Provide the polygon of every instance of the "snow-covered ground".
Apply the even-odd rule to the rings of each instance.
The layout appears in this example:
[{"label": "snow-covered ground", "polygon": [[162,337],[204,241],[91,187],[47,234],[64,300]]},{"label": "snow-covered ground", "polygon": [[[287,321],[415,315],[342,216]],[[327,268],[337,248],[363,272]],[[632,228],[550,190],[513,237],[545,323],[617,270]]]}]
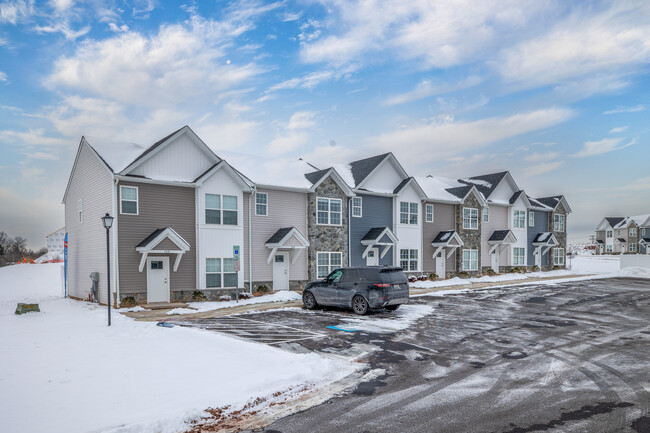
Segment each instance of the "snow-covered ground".
[{"label": "snow-covered ground", "polygon": [[194,302],[189,304],[189,308],[178,308],[170,310],[165,314],[172,315],[194,314],[194,313],[210,311],[219,309],[228,308],[244,305],[279,302],[296,301],[300,301],[302,298],[298,293],[289,291],[280,291],[275,293],[258,297],[236,301],[212,302]]},{"label": "snow-covered ground", "polygon": [[[230,406],[236,410],[255,397],[267,397],[276,392],[309,384],[320,386],[350,374],[356,368],[343,361],[325,358],[316,354],[296,354],[206,331],[181,327],[161,328],[152,323],[138,322],[114,312],[112,327],[106,327],[106,308],[60,297],[60,264],[25,265],[0,268],[0,428],[5,432],[164,432],[182,432],[186,421],[195,419],[208,407]],[[14,314],[16,302],[38,302],[42,313]]]}]

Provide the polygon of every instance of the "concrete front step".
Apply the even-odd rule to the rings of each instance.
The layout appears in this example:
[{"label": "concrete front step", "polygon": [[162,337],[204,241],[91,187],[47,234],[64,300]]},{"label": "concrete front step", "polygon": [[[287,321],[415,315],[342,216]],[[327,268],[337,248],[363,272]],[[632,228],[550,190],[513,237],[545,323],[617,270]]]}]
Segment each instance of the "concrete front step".
[{"label": "concrete front step", "polygon": [[142,305],[141,306],[142,308],[150,310],[159,310],[168,309],[183,308],[187,308],[189,304],[185,303],[174,303],[158,302],[156,303],[150,303]]}]

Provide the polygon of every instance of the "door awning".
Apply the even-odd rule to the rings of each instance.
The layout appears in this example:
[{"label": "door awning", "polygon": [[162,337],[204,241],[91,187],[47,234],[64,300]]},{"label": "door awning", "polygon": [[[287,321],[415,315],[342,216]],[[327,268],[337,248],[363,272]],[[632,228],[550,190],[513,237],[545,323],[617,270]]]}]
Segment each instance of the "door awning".
[{"label": "door awning", "polygon": [[626,243],[627,241],[623,238],[617,238],[618,242],[621,243]]},{"label": "door awning", "polygon": [[287,227],[278,229],[266,242],[265,246],[271,250],[266,262],[270,264],[278,250],[291,250],[293,251],[291,263],[295,263],[302,252],[302,250],[306,249],[310,244],[306,237],[295,227]]},{"label": "door awning", "polygon": [[445,248],[447,249],[447,258],[451,257],[451,256],[457,248],[463,246],[464,243],[456,231],[450,230],[452,231],[442,231],[437,234],[433,240],[431,244],[435,249],[432,257],[436,258],[441,251]]},{"label": "door awning", "polygon": [[375,247],[383,247],[380,256],[381,259],[387,254],[388,250],[398,242],[398,238],[394,234],[388,227],[372,227],[361,240],[361,244],[367,247],[362,254],[362,258],[365,259],[370,250]]},{"label": "door awning", "polygon": [[532,243],[535,246],[555,246],[559,244],[554,234],[550,232],[545,232],[537,234]]},{"label": "door awning", "polygon": [[517,240],[514,234],[511,230],[498,230],[494,231],[488,240],[488,243],[493,245],[496,244],[512,244],[518,241]]},{"label": "door awning", "polygon": [[136,246],[136,251],[142,254],[141,260],[139,266],[139,272],[143,271],[148,254],[177,254],[172,271],[176,272],[180,264],[183,254],[189,251],[190,247],[189,243],[170,227],[164,228],[159,228],[155,230]]}]

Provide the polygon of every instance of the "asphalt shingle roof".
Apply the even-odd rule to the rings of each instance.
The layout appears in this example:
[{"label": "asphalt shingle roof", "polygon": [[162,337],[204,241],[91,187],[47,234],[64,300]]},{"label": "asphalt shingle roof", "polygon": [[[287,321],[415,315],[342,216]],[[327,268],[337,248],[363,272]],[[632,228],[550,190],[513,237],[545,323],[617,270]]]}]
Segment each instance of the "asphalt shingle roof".
[{"label": "asphalt shingle roof", "polygon": [[[494,173],[471,177],[463,179],[459,179],[459,181],[468,185],[475,185],[477,188],[485,197],[487,199],[496,188],[501,181],[508,173],[507,171],[504,172]],[[478,182],[472,182],[473,180]],[[486,183],[490,185],[488,187]]]},{"label": "asphalt shingle roof", "polygon": [[286,228],[281,228],[276,231],[266,242],[268,244],[276,244],[280,242],[294,227],[284,227]]},{"label": "asphalt shingle roof", "polygon": [[462,199],[467,195],[472,188],[472,186],[467,185],[469,186],[457,187],[446,189],[446,191],[455,196]]},{"label": "asphalt shingle roof", "polygon": [[148,236],[136,246],[136,248],[145,247],[162,232],[168,227],[164,227],[166,228],[159,228],[155,230]]},{"label": "asphalt shingle roof", "polygon": [[511,231],[509,230],[496,230],[498,231],[494,231],[490,238],[489,237],[488,241],[501,241],[505,240],[508,235]]},{"label": "asphalt shingle roof", "polygon": [[523,190],[518,190],[520,191],[515,192],[511,198],[510,198],[509,202],[510,204],[514,204],[522,193],[523,193]]},{"label": "asphalt shingle roof", "polygon": [[551,238],[553,233],[549,232],[544,232],[542,233],[537,234],[533,241],[533,243],[541,243],[548,242]]},{"label": "asphalt shingle roof", "polygon": [[626,243],[627,241],[623,238],[617,238],[618,241],[622,243]]},{"label": "asphalt shingle roof", "polygon": [[372,227],[368,232],[361,240],[364,241],[368,241],[377,240],[381,235],[387,227]]},{"label": "asphalt shingle roof", "polygon": [[404,188],[411,179],[413,179],[412,177],[408,177],[408,178],[402,180],[394,190],[393,193],[396,194]]},{"label": "asphalt shingle roof", "polygon": [[312,185],[318,182],[329,170],[330,169],[324,169],[322,170],[321,170],[305,174],[305,179],[306,177],[308,181],[312,183]]},{"label": "asphalt shingle roof", "polygon": [[450,231],[443,231],[439,232],[433,240],[432,243],[436,244],[441,243],[447,242],[452,236],[452,235],[456,232],[452,230]]},{"label": "asphalt shingle roof", "polygon": [[353,178],[354,178],[355,186],[359,185],[375,168],[391,153],[387,153],[351,162],[350,166]]},{"label": "asphalt shingle roof", "polygon": [[538,201],[547,206],[553,209],[558,205],[559,201],[562,197],[561,195],[557,196],[553,196],[549,197],[537,198],[537,202]]},{"label": "asphalt shingle roof", "polygon": [[611,227],[614,227],[625,219],[624,217],[606,217],[605,219],[607,220]]}]

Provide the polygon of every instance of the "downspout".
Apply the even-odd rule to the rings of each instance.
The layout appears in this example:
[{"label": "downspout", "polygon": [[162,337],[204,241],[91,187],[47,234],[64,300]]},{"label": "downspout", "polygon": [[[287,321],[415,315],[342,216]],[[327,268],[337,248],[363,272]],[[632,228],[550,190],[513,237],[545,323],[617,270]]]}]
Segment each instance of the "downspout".
[{"label": "downspout", "polygon": [[[420,255],[421,274],[424,274],[425,270],[424,263],[425,259],[424,258],[424,233],[426,205],[424,199],[421,202],[421,211],[418,220],[420,222],[421,230],[421,234],[420,238],[421,242]],[[444,260],[446,261],[446,256]]]},{"label": "downspout", "polygon": [[[252,293],[253,282],[252,267],[252,206],[252,202],[254,194],[256,194],[256,186],[253,186],[252,191],[249,197],[248,228],[249,226],[248,241],[248,252],[249,260],[248,258],[249,276],[249,293],[253,294]],[[268,200],[267,202],[267,208],[268,206]]]},{"label": "downspout", "polygon": [[113,277],[116,293],[116,298],[114,304],[114,308],[118,308],[120,303],[120,289],[119,266],[118,238],[119,228],[119,219],[117,203],[117,195],[118,181],[113,174],[112,211],[114,216],[113,231],[113,267],[114,279]]},{"label": "downspout", "polygon": [[195,188],[195,244],[196,248],[195,257],[196,257],[195,264],[195,272],[196,286],[195,290],[201,290],[200,277],[200,263],[201,257],[199,245],[200,241],[200,225],[199,223],[201,215],[200,216],[199,202],[200,198],[199,193],[199,188],[197,185]]},{"label": "downspout", "polygon": [[352,216],[351,212],[352,206],[351,207],[352,202],[352,198],[350,196],[348,199],[348,222],[347,226],[348,234],[348,266],[350,267],[352,266],[351,261],[351,232]]}]

